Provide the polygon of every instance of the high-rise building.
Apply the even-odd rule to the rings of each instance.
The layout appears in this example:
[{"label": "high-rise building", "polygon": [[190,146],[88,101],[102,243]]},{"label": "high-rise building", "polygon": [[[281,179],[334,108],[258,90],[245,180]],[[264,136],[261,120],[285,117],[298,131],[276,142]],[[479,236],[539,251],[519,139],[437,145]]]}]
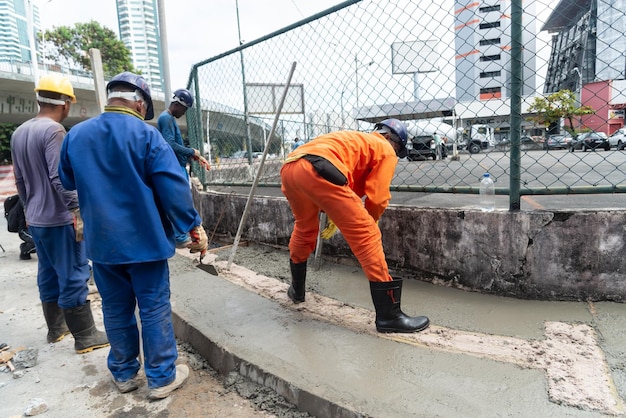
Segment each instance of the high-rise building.
[{"label": "high-rise building", "polygon": [[593,109],[595,113],[577,118],[572,122],[577,129],[591,129],[610,134],[623,127],[626,111],[626,40],[624,36],[626,24],[626,0],[561,0],[551,13],[542,29],[552,34],[552,48],[550,56],[544,93],[552,93],[566,89],[576,93],[578,102]]},{"label": "high-rise building", "polygon": [[[511,2],[507,0],[502,1],[486,0],[455,0],[455,22],[456,98],[460,103],[480,100],[503,99],[510,97],[511,70]],[[536,88],[536,24],[534,1],[524,1],[524,22],[522,34],[523,44],[523,82],[522,95],[532,95]]]},{"label": "high-rise building", "polygon": [[[0,32],[0,60],[7,61],[32,62],[29,38],[29,9],[31,1],[27,0],[0,0],[0,26],[2,29]],[[40,29],[40,25],[39,12],[37,6],[33,5],[33,29],[35,33]]]},{"label": "high-rise building", "polygon": [[157,0],[117,0],[117,12],[120,37],[131,53],[132,62],[134,67],[141,71],[142,75],[148,82],[153,90],[164,91],[163,66],[159,33]]},{"label": "high-rise building", "polygon": [[579,91],[581,85],[602,80],[626,79],[626,40],[624,36],[626,21],[626,0],[616,0],[612,1],[602,0],[585,1],[579,0],[561,0],[541,29],[552,33],[552,48],[545,88],[546,94],[565,89]]}]

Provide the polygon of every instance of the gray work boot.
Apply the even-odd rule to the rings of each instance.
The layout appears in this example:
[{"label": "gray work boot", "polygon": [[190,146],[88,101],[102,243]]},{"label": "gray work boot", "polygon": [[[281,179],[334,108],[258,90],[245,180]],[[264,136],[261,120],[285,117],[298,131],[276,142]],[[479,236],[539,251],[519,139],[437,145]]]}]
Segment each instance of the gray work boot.
[{"label": "gray work boot", "polygon": [[68,326],[75,339],[75,349],[77,353],[81,354],[89,352],[99,348],[105,347],[109,345],[108,339],[105,333],[96,329],[90,307],[90,301],[88,300],[84,305],[64,310],[65,319]]},{"label": "gray work boot", "polygon": [[169,384],[161,387],[150,389],[148,395],[148,400],[156,400],[163,399],[169,396],[172,392],[180,387],[185,381],[189,375],[189,369],[187,365],[181,364],[176,366],[176,373],[175,380]]},{"label": "gray work boot", "polygon": [[61,341],[64,337],[66,335],[70,333],[65,321],[63,310],[59,307],[57,302],[42,302],[42,307],[45,319],[48,327],[47,340],[48,343],[55,343]]},{"label": "gray work boot", "polygon": [[135,378],[136,377],[134,377],[130,379],[125,381],[119,381],[113,380],[120,393],[126,393],[131,392],[138,389],[138,384]]}]

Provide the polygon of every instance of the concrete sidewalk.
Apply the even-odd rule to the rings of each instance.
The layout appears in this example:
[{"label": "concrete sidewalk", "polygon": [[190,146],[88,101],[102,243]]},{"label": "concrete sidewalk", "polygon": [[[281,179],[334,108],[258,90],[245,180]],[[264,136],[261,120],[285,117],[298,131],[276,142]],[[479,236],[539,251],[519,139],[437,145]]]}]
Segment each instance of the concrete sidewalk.
[{"label": "concrete sidewalk", "polygon": [[320,417],[487,417],[590,417],[625,414],[626,384],[626,305],[606,302],[594,303],[528,301],[470,293],[406,279],[402,298],[404,311],[411,315],[424,314],[430,317],[432,326],[420,334],[377,334],[374,328],[374,315],[367,282],[358,267],[326,262],[319,271],[309,268],[307,280],[307,302],[294,306],[286,297],[288,274],[286,252],[274,249],[253,246],[238,249],[234,262],[228,270],[229,250],[222,250],[212,262],[218,269],[219,277],[194,268],[195,261],[179,256],[172,260],[172,288],[177,335],[191,344],[222,374],[233,370],[275,390],[301,410]]},{"label": "concrete sidewalk", "polygon": [[[606,302],[593,303],[527,301],[466,292],[406,279],[402,299],[405,313],[429,315],[432,326],[419,334],[377,334],[373,326],[374,313],[367,282],[359,267],[339,260],[325,260],[319,271],[310,267],[307,278],[307,301],[295,306],[285,297],[288,279],[288,255],[284,250],[254,245],[237,249],[233,264],[228,268],[229,248],[220,249],[210,261],[218,270],[218,277],[204,272],[185,250],[170,260],[173,305],[177,336],[192,345],[222,376],[234,371],[273,390],[304,411],[319,417],[576,417],[625,416],[626,382],[626,305]],[[0,418],[17,415],[30,397],[43,397],[50,407],[43,417],[116,416],[181,416],[182,411],[190,411],[187,416],[218,416],[215,402],[225,397],[223,387],[215,388],[208,397],[198,377],[202,370],[194,370],[194,378],[171,398],[160,403],[145,402],[145,387],[129,396],[117,394],[106,369],[106,349],[81,356],[73,354],[71,337],[56,344],[44,344],[45,328],[33,279],[37,261],[17,261],[19,241],[16,234],[0,233],[0,242],[10,253],[0,253],[0,342],[39,348],[39,364],[18,380],[8,374],[0,374]],[[221,416],[245,416],[239,411],[225,413]],[[94,309],[100,327],[102,313]]]},{"label": "concrete sidewalk", "polygon": [[[38,260],[36,254],[29,260],[19,260],[19,239],[17,234],[7,232],[5,219],[0,217],[0,244],[6,251],[0,250],[0,343],[7,344],[10,351],[17,353],[10,361],[15,370],[11,372],[9,365],[0,360],[0,418],[14,418],[31,415],[56,418],[171,417],[226,417],[249,418],[286,416],[282,413],[294,409],[269,390],[249,383],[239,376],[222,377],[208,366],[207,362],[186,344],[181,342],[178,347],[179,355],[178,362],[188,364],[192,371],[185,384],[167,399],[152,402],[147,399],[148,390],[143,369],[139,374],[139,390],[125,394],[118,393],[107,367],[108,347],[80,355],[75,353],[73,336],[68,335],[59,343],[49,344],[45,341],[47,329],[43,315],[36,282]],[[100,298],[97,292],[89,295],[96,325],[103,330]],[[28,364],[19,360],[27,353]]]}]

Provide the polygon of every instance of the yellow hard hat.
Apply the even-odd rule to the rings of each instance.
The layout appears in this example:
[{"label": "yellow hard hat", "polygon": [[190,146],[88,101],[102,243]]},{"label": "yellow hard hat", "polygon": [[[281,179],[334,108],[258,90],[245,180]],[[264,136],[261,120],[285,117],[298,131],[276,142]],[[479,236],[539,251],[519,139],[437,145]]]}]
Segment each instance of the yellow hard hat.
[{"label": "yellow hard hat", "polygon": [[34,90],[36,92],[43,91],[47,91],[62,94],[67,96],[71,99],[71,103],[76,103],[76,99],[73,87],[71,83],[68,78],[60,75],[54,74],[49,74],[41,77],[38,84]]}]

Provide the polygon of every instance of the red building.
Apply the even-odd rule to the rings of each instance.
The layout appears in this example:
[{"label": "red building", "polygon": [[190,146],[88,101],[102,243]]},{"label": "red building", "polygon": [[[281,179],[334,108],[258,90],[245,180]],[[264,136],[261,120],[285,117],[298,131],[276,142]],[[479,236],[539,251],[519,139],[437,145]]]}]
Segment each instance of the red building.
[{"label": "red building", "polygon": [[594,82],[583,85],[581,101],[583,106],[589,106],[594,110],[593,114],[582,116],[579,120],[575,122],[575,127],[579,129],[589,129],[594,131],[603,132],[610,135],[618,129],[624,126],[624,113],[626,106],[626,80],[609,80]]}]

